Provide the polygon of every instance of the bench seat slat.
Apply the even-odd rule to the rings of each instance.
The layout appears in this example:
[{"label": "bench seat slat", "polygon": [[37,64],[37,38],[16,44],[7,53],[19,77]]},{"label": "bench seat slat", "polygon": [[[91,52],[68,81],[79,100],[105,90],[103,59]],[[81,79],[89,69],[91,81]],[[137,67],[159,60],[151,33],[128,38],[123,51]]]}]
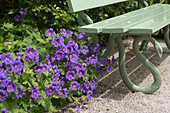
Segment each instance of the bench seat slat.
[{"label": "bench seat slat", "polygon": [[128,19],[118,22],[117,23],[106,26],[103,28],[102,29],[102,33],[124,33],[128,31],[130,27],[144,22],[145,21],[156,16],[157,15],[159,15],[167,11],[168,9],[170,12],[170,8],[167,6],[165,7],[159,7],[158,9],[154,10],[149,13],[147,12],[148,13],[143,13],[142,15],[142,13],[137,15],[136,13],[136,16],[128,18]]},{"label": "bench seat slat", "polygon": [[141,23],[130,28],[129,31],[130,34],[151,34],[155,32],[169,24],[170,24],[170,10],[166,12],[156,16],[153,18]]},{"label": "bench seat slat", "polygon": [[67,2],[69,6],[70,12],[76,12],[85,10],[94,8],[102,6],[104,6],[117,3],[127,1],[129,0],[67,0]]},{"label": "bench seat slat", "polygon": [[[92,24],[80,27],[79,30],[80,32],[93,33],[98,33],[102,32],[103,28],[106,26],[108,26],[108,24],[111,25],[122,22],[122,21],[126,21],[126,20],[136,16],[138,16],[139,20],[141,16],[144,15],[154,12],[156,9],[156,11],[161,12],[158,10],[162,10],[162,11],[166,10],[169,5],[161,4],[156,4],[154,5],[153,5],[149,7],[143,8],[139,10],[138,10],[128,13],[115,17],[99,22]],[[119,27],[118,30],[120,29]],[[152,13],[154,14],[156,13]],[[151,16],[150,14],[149,16]],[[140,21],[142,21],[141,19]]]}]

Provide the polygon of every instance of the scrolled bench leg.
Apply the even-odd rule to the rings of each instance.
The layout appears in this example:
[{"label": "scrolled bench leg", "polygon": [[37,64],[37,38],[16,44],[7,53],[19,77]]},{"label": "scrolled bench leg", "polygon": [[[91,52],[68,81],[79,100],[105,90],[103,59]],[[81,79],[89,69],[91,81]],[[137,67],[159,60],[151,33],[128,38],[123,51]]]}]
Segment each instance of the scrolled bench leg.
[{"label": "scrolled bench leg", "polygon": [[135,53],[137,58],[149,69],[154,77],[154,81],[152,85],[148,87],[140,87],[132,83],[132,81],[130,80],[126,71],[125,62],[125,50],[122,39],[120,37],[116,38],[117,44],[118,42],[119,54],[119,68],[120,74],[123,80],[123,81],[127,87],[131,90],[133,91],[131,92],[141,92],[145,94],[152,94],[160,88],[162,82],[161,75],[157,68],[147,59],[143,56],[139,50],[138,43],[142,40],[147,40],[151,42],[153,43],[151,44],[153,44],[158,55],[161,57],[163,51],[161,47],[157,42],[155,39],[150,36],[143,36],[135,38],[134,43],[133,41],[133,45],[134,53]]},{"label": "scrolled bench leg", "polygon": [[111,34],[110,34],[108,42],[108,46],[107,46],[105,51],[104,52],[103,54],[102,52],[102,58],[106,58],[110,56],[113,56],[114,46],[115,38],[119,35]]},{"label": "scrolled bench leg", "polygon": [[170,39],[168,38],[170,38],[169,34],[170,30],[170,25],[169,25],[165,27],[164,30],[164,36],[165,42],[168,48],[170,49]]}]

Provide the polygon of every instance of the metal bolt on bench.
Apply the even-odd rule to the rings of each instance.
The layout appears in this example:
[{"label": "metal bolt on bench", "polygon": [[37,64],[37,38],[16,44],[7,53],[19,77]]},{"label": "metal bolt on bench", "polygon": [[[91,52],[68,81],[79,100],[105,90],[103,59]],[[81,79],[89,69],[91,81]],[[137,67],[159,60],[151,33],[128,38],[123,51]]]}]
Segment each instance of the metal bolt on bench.
[{"label": "metal bolt on bench", "polygon": [[[70,12],[77,12],[78,14],[79,31],[82,32],[89,33],[91,36],[94,43],[98,43],[97,34],[101,33],[104,34],[110,34],[109,39],[109,44],[106,49],[106,51],[101,55],[105,58],[108,57],[113,54],[114,47],[113,45],[115,40],[118,44],[119,54],[119,68],[120,74],[126,86],[133,92],[141,92],[147,94],[151,94],[158,90],[160,87],[162,82],[161,75],[158,69],[147,59],[143,56],[140,50],[142,50],[146,49],[148,41],[149,42],[153,44],[157,54],[160,58],[162,56],[163,50],[161,46],[159,44],[151,35],[157,32],[161,29],[164,28],[165,32],[164,37],[167,45],[169,49],[170,47],[169,35],[170,13],[170,5],[166,4],[157,4],[149,6],[145,0],[138,0],[138,5],[140,9],[131,12],[118,16],[98,22],[94,23],[93,23],[92,19],[83,11],[85,10],[112,4],[128,1],[129,0],[67,0],[69,6]],[[138,36],[134,38],[133,47],[134,52],[137,58],[149,69],[152,74],[154,78],[154,81],[152,85],[147,87],[139,87],[132,83],[127,74],[125,66],[125,50],[121,36],[121,34],[134,34]],[[139,45],[138,45],[140,41],[143,41],[142,48],[139,49]],[[141,8],[142,4],[146,6],[145,8]],[[84,23],[88,24],[89,25],[84,25]]]}]

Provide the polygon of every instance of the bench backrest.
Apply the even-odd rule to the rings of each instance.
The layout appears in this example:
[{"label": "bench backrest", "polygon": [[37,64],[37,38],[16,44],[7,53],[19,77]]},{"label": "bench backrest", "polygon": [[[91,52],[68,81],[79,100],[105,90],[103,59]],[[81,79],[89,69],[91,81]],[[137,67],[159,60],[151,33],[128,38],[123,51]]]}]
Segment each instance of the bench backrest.
[{"label": "bench backrest", "polygon": [[74,13],[72,12],[77,12],[85,10],[94,8],[102,6],[104,6],[117,3],[127,1],[129,0],[67,0],[67,1],[70,11],[70,12]]}]

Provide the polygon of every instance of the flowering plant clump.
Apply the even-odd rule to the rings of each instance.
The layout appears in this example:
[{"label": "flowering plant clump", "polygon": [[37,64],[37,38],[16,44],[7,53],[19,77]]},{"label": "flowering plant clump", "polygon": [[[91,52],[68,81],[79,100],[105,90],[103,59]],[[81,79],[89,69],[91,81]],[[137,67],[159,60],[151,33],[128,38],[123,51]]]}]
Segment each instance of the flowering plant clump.
[{"label": "flowering plant clump", "polygon": [[16,113],[19,112],[56,112],[61,110],[68,102],[72,102],[74,101],[77,105],[79,110],[84,108],[79,101],[79,96],[84,101],[88,101],[93,98],[93,90],[95,90],[97,86],[97,77],[98,73],[110,72],[115,64],[116,60],[114,58],[110,59],[100,59],[100,44],[93,44],[90,39],[90,37],[86,36],[84,32],[79,34],[75,32],[74,35],[70,30],[61,29],[61,33],[56,35],[52,28],[46,31],[46,36],[48,37],[51,48],[49,53],[43,61],[40,61],[40,57],[38,51],[33,46],[28,46],[24,52],[19,53],[4,53],[0,55],[0,99],[1,103],[0,107],[2,112],[11,111]]}]

